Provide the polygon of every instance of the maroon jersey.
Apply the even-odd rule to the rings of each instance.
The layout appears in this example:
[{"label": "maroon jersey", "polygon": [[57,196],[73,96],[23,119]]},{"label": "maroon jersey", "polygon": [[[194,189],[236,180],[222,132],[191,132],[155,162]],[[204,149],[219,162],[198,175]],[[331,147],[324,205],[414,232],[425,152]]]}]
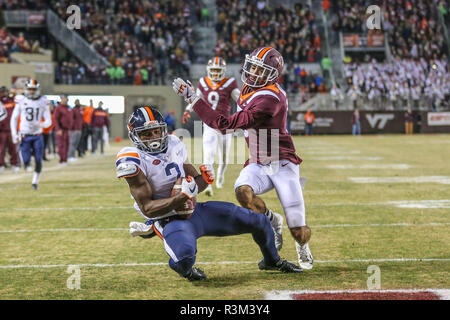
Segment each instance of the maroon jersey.
[{"label": "maroon jersey", "polygon": [[78,131],[82,130],[83,122],[83,113],[82,109],[80,105],[76,105],[72,110],[73,110],[73,121],[72,130]]},{"label": "maroon jersey", "polygon": [[10,132],[10,121],[15,105],[14,98],[7,96],[3,97],[1,97],[0,100],[7,112],[7,116],[4,120],[0,122],[0,132]]},{"label": "maroon jersey", "polygon": [[56,131],[63,130],[71,130],[73,125],[73,112],[71,108],[67,105],[58,104],[58,105],[55,109],[54,115],[55,123],[55,129]]},{"label": "maroon jersey", "polygon": [[208,77],[204,77],[199,80],[198,87],[202,94],[206,103],[214,110],[225,116],[229,116],[231,109],[231,92],[238,87],[236,80],[233,77],[229,78],[225,78],[216,84]]},{"label": "maroon jersey", "polygon": [[272,161],[276,161],[276,155],[271,155],[271,149],[272,137],[278,140],[278,160],[285,159],[299,165],[302,161],[295,152],[295,148],[291,136],[286,130],[287,108],[287,99],[286,94],[282,88],[277,84],[273,84],[253,91],[248,86],[244,86],[241,92],[241,96],[238,100],[238,105],[242,110],[230,116],[221,114],[216,111],[212,111],[209,106],[204,100],[199,99],[192,108],[207,125],[224,133],[228,130],[242,129],[247,130],[246,137],[251,159],[247,160],[246,165],[251,161],[261,164],[267,164]]},{"label": "maroon jersey", "polygon": [[99,107],[96,109],[94,109],[92,116],[91,122],[91,126],[94,128],[102,128],[103,126],[107,126],[108,129],[110,124],[109,120],[109,116],[107,112],[103,109]]}]

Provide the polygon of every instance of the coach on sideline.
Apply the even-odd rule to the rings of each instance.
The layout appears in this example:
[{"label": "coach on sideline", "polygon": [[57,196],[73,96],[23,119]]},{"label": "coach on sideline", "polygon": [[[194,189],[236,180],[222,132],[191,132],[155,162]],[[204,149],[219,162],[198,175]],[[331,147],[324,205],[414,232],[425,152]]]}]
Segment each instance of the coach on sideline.
[{"label": "coach on sideline", "polygon": [[95,154],[99,141],[101,148],[101,154],[104,154],[103,128],[105,125],[109,131],[110,124],[109,120],[109,116],[107,112],[102,108],[103,102],[100,101],[98,107],[94,110],[92,114],[91,125],[93,131],[92,140],[92,154]]},{"label": "coach on sideline", "polygon": [[73,117],[72,110],[67,104],[68,99],[66,95],[61,95],[61,101],[55,109],[54,117],[55,119],[55,128],[57,140],[58,153],[60,158],[59,163],[62,164],[67,164],[69,144],[70,144],[70,131],[73,125]]}]

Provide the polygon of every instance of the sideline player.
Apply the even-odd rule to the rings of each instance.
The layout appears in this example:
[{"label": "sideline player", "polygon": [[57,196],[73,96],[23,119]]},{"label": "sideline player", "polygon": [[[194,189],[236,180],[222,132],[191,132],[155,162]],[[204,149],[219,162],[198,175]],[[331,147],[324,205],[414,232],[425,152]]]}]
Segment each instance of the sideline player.
[{"label": "sideline player", "polygon": [[7,88],[3,86],[0,89],[0,103],[3,107],[5,111],[4,118],[0,117],[0,172],[4,171],[5,167],[5,159],[6,151],[8,151],[10,158],[10,163],[12,172],[18,172],[20,169],[20,161],[19,156],[17,150],[17,145],[13,143],[10,126],[10,120],[15,105],[13,92],[9,93]]},{"label": "sideline player", "polygon": [[[229,116],[231,109],[231,98],[236,102],[239,97],[240,91],[238,87],[236,79],[233,77],[229,78],[225,77],[226,69],[226,63],[224,59],[216,56],[208,61],[206,68],[207,76],[199,79],[197,90],[197,95],[201,96],[213,111],[214,110],[225,116]],[[232,134],[228,133],[223,134],[204,123],[203,126],[203,163],[213,166],[217,148],[218,149],[219,161],[216,185],[218,189],[222,188],[225,180],[225,174],[229,160],[229,152],[231,144]],[[189,104],[186,108],[181,122],[186,123],[190,117],[190,113],[193,105]],[[213,194],[212,185],[209,185],[205,191],[205,195],[212,196]]]},{"label": "sideline player", "polygon": [[[250,151],[250,157],[235,183],[236,198],[242,206],[269,216],[276,235],[277,248],[281,248],[282,242],[282,219],[272,213],[261,198],[257,196],[275,188],[283,208],[289,229],[295,241],[300,266],[305,269],[311,269],[313,265],[313,258],[308,244],[311,234],[310,228],[306,225],[304,201],[300,182],[299,165],[302,161],[296,153],[292,139],[286,128],[286,121],[288,104],[286,94],[278,84],[284,64],[283,58],[277,50],[271,47],[261,47],[246,55],[241,76],[244,84],[237,104],[242,110],[230,116],[224,115],[210,109],[207,103],[195,93],[191,85],[178,78],[173,81],[173,89],[179,95],[184,97],[185,101],[193,105],[193,109],[206,124],[221,131],[242,129],[247,130],[248,136],[247,141]],[[275,156],[266,152],[272,142],[272,138],[276,138],[278,145]]]},{"label": "sideline player", "polygon": [[[169,266],[181,276],[193,281],[206,279],[206,275],[199,269],[194,267],[197,249],[196,240],[203,236],[223,236],[250,233],[262,252],[263,258],[258,264],[260,269],[275,269],[285,272],[299,272],[303,270],[294,264],[280,258],[276,249],[270,223],[267,217],[235,205],[231,203],[214,201],[196,204],[191,217],[183,219],[175,210],[204,190],[214,179],[211,171],[204,165],[200,167],[201,174],[188,162],[186,147],[176,136],[167,134],[167,125],[158,110],[152,107],[140,107],[132,113],[128,121],[129,137],[135,147],[125,147],[118,154],[116,160],[116,173],[118,178],[125,178],[135,201],[134,207],[147,220],[149,225],[142,223],[130,222],[130,231],[133,236],[157,234],[164,242],[165,249],[170,258]],[[181,187],[181,193],[171,197],[171,191],[179,177],[184,177]]]},{"label": "sideline player", "polygon": [[[16,105],[13,111],[10,124],[12,137],[14,143],[20,143],[20,150],[26,171],[30,169],[31,156],[34,156],[35,162],[35,168],[32,181],[32,186],[33,190],[37,190],[42,168],[42,163],[44,152],[44,142],[42,133],[42,129],[51,126],[51,116],[49,106],[49,102],[46,97],[40,95],[39,84],[36,80],[30,79],[25,86],[25,92],[24,96],[16,96]],[[20,133],[17,129],[18,117],[20,116]],[[43,117],[44,121],[40,121]]]}]

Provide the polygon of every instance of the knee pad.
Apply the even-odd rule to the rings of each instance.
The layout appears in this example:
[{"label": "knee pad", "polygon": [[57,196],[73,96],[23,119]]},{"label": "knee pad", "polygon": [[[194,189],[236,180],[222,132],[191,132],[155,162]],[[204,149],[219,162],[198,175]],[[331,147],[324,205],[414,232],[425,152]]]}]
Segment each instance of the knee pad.
[{"label": "knee pad", "polygon": [[303,204],[304,203],[297,203],[297,204],[287,207],[283,207],[286,219],[286,222],[289,228],[302,227],[306,225],[305,212],[305,208]]}]

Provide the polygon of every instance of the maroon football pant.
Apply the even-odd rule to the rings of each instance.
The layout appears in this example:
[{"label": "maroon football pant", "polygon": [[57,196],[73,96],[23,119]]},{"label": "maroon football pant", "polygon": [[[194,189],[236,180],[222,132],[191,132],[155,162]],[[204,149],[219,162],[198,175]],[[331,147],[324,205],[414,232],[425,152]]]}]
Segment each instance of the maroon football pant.
[{"label": "maroon football pant", "polygon": [[13,143],[11,133],[7,131],[8,132],[0,132],[0,166],[4,166],[5,164],[5,156],[7,149],[10,156],[10,164],[14,166],[18,165],[19,163],[19,158],[17,150],[17,146]]},{"label": "maroon football pant", "polygon": [[57,135],[57,144],[58,152],[60,159],[59,163],[66,162],[67,162],[69,146],[70,146],[70,130],[62,130],[62,135]]}]

